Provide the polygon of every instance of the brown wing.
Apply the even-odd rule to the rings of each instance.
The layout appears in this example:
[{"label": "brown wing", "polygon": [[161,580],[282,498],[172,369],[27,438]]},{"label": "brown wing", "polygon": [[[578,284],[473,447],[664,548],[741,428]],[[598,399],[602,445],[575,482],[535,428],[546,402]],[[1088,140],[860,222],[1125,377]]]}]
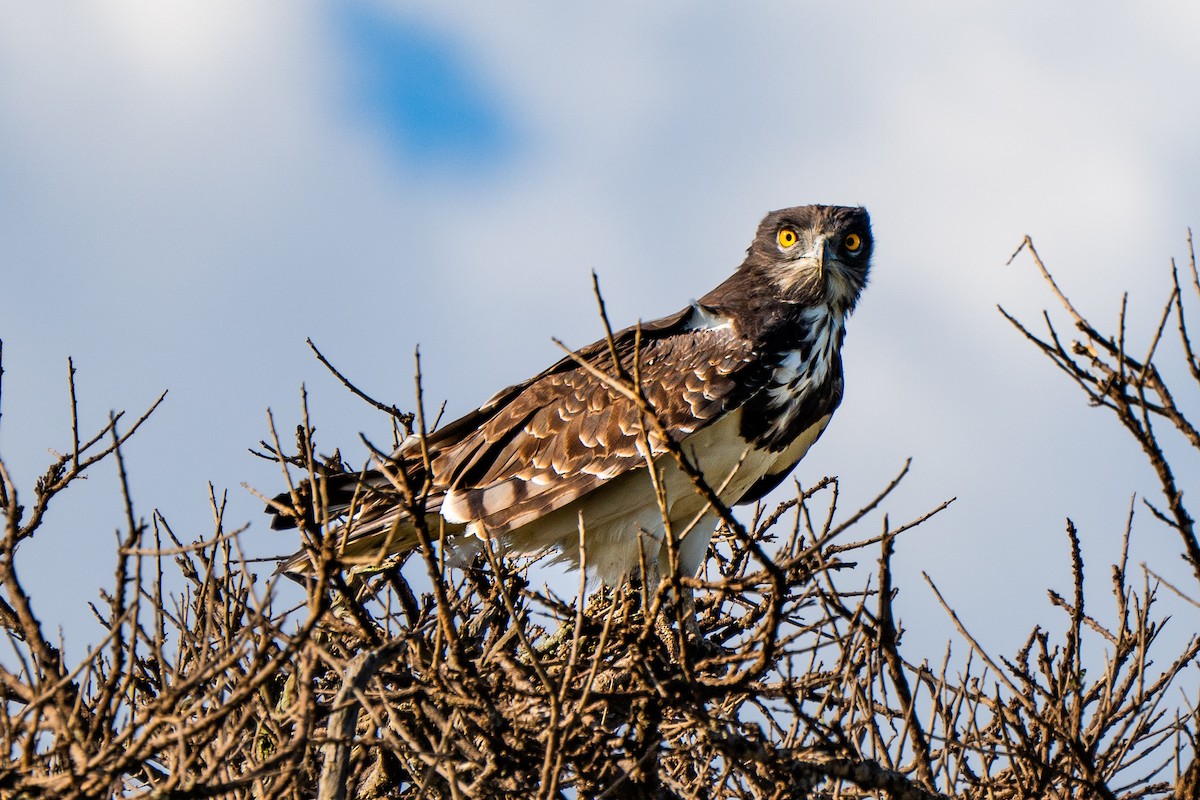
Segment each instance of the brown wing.
[{"label": "brown wing", "polygon": [[[570,366],[560,364],[525,385],[484,422],[454,444],[442,449],[432,463],[435,483],[446,490],[441,512],[451,522],[481,521],[489,533],[504,533],[568,504],[616,476],[643,465],[641,415],[635,403],[603,379],[572,361]],[[672,438],[678,440],[706,425],[743,400],[748,387],[742,375],[753,361],[753,346],[728,328],[681,330],[644,336],[636,355],[626,331],[618,339],[621,362],[629,374],[638,360],[642,389]],[[606,345],[587,348],[588,360],[602,373],[612,374],[612,360]],[[653,454],[667,452],[662,440],[652,433],[647,436]]]},{"label": "brown wing", "polygon": [[[481,521],[488,532],[503,533],[562,507],[618,475],[645,464],[639,448],[642,424],[636,405],[603,380],[588,372],[572,355],[527,381],[504,389],[478,409],[426,436],[434,483],[426,503],[427,511],[458,523]],[[689,308],[668,317],[618,332],[614,337],[619,360],[629,374],[638,363],[643,390],[672,437],[679,438],[706,425],[744,401],[759,385],[752,344],[728,328],[690,330],[695,309]],[[369,550],[387,539],[389,553],[416,546],[403,504],[388,479],[377,469],[331,477],[328,482],[329,510],[335,514],[354,511],[355,520],[347,525],[346,551]],[[392,455],[393,467],[404,471],[414,486],[423,483],[424,469],[420,443],[414,436]],[[608,341],[597,341],[577,354],[605,374],[613,373]],[[295,527],[294,515],[276,511],[272,527]],[[293,571],[306,554],[300,553],[282,567]],[[663,441],[649,437],[653,453],[664,452]],[[279,495],[275,507],[290,505],[289,495]]]}]

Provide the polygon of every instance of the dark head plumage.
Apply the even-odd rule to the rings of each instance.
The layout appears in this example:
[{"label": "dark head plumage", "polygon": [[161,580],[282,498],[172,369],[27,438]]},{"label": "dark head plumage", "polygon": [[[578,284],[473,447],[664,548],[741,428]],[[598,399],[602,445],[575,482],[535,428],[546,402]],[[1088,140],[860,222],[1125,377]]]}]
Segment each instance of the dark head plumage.
[{"label": "dark head plumage", "polygon": [[864,208],[810,205],[779,210],[769,213],[760,224],[742,265],[726,281],[702,298],[700,303],[733,317],[745,335],[754,337],[787,321],[805,308],[827,306],[840,316],[852,311],[868,279],[873,242],[869,216]]},{"label": "dark head plumage", "polygon": [[873,241],[868,213],[862,208],[830,206],[803,206],[772,212],[763,220],[748,251],[745,266],[766,272],[780,289],[785,300],[807,304],[826,304],[851,310],[867,280]]}]

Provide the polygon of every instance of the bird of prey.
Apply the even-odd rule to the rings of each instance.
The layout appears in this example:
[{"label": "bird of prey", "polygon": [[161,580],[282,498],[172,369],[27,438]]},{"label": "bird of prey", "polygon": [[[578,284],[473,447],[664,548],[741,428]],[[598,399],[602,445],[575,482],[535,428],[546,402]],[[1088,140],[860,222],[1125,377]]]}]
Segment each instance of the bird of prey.
[{"label": "bird of prey", "polygon": [[[646,568],[648,581],[667,575],[669,535],[674,536],[681,574],[694,576],[703,564],[718,517],[671,451],[672,442],[726,506],[755,502],[780,483],[821,435],[843,396],[842,346],[845,322],[867,281],[873,244],[868,214],[863,208],[810,205],[774,211],[762,220],[743,263],[727,280],[676,314],[621,330],[566,357],[533,378],[499,392],[478,409],[420,439],[414,435],[374,469],[334,476],[326,482],[327,514],[338,518],[339,558],[344,566],[371,564],[417,548],[419,539],[396,474],[403,472],[410,487],[426,486],[425,519],[434,541],[445,535],[450,547],[470,552],[485,542],[502,552],[529,555],[557,549],[559,559],[578,566],[583,555],[589,576],[612,586]],[[271,504],[274,528],[293,528],[304,511],[285,493]],[[282,564],[285,573],[311,572],[310,555],[302,550]],[[634,377],[644,403],[625,385]]]}]

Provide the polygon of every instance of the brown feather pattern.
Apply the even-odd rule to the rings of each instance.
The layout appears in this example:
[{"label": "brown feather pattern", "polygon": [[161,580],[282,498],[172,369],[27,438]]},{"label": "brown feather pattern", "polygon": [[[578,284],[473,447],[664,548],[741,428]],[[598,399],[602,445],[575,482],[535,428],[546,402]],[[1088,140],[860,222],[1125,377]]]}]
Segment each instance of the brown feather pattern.
[{"label": "brown feather pattern", "polygon": [[[432,528],[446,524],[454,542],[464,533],[500,538],[518,551],[557,546],[566,558],[575,536],[573,519],[553,514],[608,484],[616,488],[588,506],[599,516],[596,555],[614,570],[636,565],[641,534],[653,532],[658,515],[642,484],[623,478],[668,451],[665,443],[629,398],[593,371],[617,378],[613,351],[624,375],[640,374],[641,390],[672,441],[712,449],[698,454],[701,462],[739,465],[738,456],[753,451],[754,472],[738,481],[729,501],[750,502],[780,482],[822,431],[842,397],[841,345],[844,319],[854,307],[867,278],[873,241],[866,211],[856,208],[805,206],[773,212],[762,221],[741,268],[697,303],[672,315],[620,331],[565,358],[529,380],[500,391],[478,409],[428,435],[424,443],[410,437],[392,456],[386,470],[403,470],[412,485],[430,484],[425,516]],[[333,530],[341,535],[346,560],[366,560],[416,547],[416,535],[399,493],[379,469],[328,478],[331,515],[353,514]],[[273,528],[295,527],[296,515],[274,510]],[[307,557],[302,551],[281,565],[284,571],[304,571]],[[702,559],[711,529],[689,545],[694,558]],[[784,227],[796,232],[795,247],[783,248],[778,234]],[[302,496],[302,513],[313,525],[311,504]],[[291,497],[280,494],[275,503],[290,507]],[[697,511],[680,505],[689,519]],[[430,457],[427,477],[423,449]]]},{"label": "brown feather pattern", "polygon": [[[479,520],[490,535],[502,534],[520,525],[524,519],[558,509],[613,477],[645,464],[639,445],[644,423],[634,402],[600,378],[579,366],[535,379],[490,420],[456,444],[440,452],[433,462],[434,481],[448,490],[444,506],[447,517],[456,521]],[[726,330],[691,333],[644,341],[639,370],[645,396],[667,429],[677,440],[712,421],[725,410],[738,389],[737,370],[753,363],[753,345]],[[654,455],[666,453],[666,446],[648,424],[644,427]],[[612,358],[602,351],[593,362],[598,370],[612,375]],[[479,475],[465,474],[458,466],[465,462],[492,465]],[[633,372],[635,353],[628,351],[621,362],[628,375]]]}]

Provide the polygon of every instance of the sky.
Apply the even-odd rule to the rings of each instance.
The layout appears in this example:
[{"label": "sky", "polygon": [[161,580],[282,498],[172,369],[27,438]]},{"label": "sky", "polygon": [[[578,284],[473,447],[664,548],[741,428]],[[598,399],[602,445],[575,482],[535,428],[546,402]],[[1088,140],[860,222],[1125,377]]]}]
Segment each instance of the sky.
[{"label": "sky", "polygon": [[[759,220],[768,210],[810,203],[865,205],[877,241],[871,282],[847,330],[845,403],[795,475],[804,485],[837,474],[846,511],[875,494],[912,457],[912,472],[885,509],[894,525],[956,496],[954,506],[898,544],[899,605],[918,646],[947,638],[950,627],[919,575],[927,571],[977,634],[1009,653],[1051,616],[1044,589],[1070,587],[1064,519],[1076,521],[1101,605],[1132,496],[1157,498],[1156,480],[1140,453],[1107,412],[1093,408],[1000,317],[997,304],[1036,325],[1045,307],[1066,325],[1027,257],[1005,264],[1027,233],[1079,309],[1110,330],[1128,290],[1130,330],[1143,334],[1168,297],[1170,259],[1185,259],[1188,227],[1200,225],[1200,11],[1186,4],[848,3],[466,4],[112,0],[83,6],[58,2],[0,5],[0,337],[3,341],[0,453],[24,493],[71,435],[66,358],[74,358],[82,428],[99,429],[114,408],[137,414],[167,389],[166,402],[124,451],[138,515],[160,511],[185,540],[212,534],[207,484],[228,495],[227,523],[249,526],[241,541],[248,554],[285,555],[297,542],[267,528],[260,503],[242,484],[271,495],[283,486],[278,469],[251,456],[273,412],[286,438],[299,420],[304,385],[321,449],[363,459],[359,432],[385,442],[387,421],[352,397],[315,361],[306,337],[373,396],[411,408],[414,348],[420,347],[426,397],[453,418],[560,357],[552,336],[579,347],[602,335],[590,288],[596,271],[615,325],[669,314],[717,284],[739,264]],[[73,636],[96,635],[85,604],[110,582],[122,512],[111,463],[55,502],[43,530],[19,552],[41,614]],[[1134,525],[1135,557],[1187,585],[1173,535],[1140,510]],[[1196,455],[1178,451],[1177,476],[1186,489],[1200,480]],[[1178,399],[1199,409],[1194,385]]]}]

